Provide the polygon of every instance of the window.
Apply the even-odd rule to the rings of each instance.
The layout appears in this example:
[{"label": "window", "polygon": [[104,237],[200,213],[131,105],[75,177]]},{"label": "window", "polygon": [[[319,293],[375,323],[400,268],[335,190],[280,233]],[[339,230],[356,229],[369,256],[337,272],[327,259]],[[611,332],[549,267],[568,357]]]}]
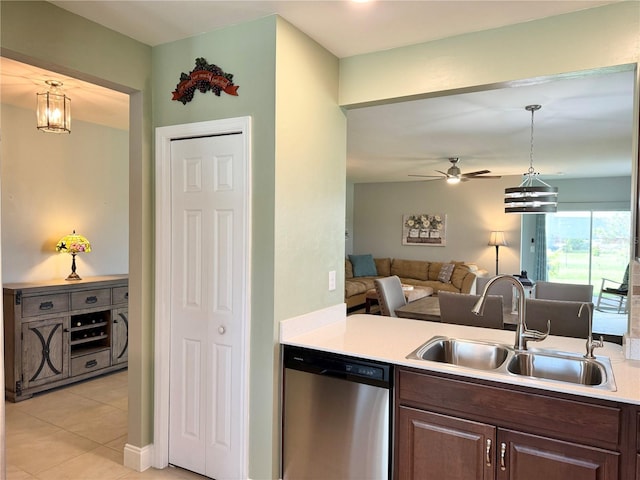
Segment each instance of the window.
[{"label": "window", "polygon": [[555,282],[589,284],[594,284],[594,291],[600,288],[601,278],[621,279],[630,260],[630,229],[631,219],[629,211],[576,211],[574,212],[561,212],[546,215],[547,269],[548,280]]}]

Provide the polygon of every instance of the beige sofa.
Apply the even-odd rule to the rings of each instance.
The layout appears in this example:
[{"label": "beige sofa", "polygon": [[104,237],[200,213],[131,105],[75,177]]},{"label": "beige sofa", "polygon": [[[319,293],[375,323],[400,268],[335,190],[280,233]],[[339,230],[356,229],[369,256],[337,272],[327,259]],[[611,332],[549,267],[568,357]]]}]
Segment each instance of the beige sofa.
[{"label": "beige sofa", "polygon": [[[349,309],[365,304],[366,291],[375,288],[374,283],[375,278],[397,275],[403,284],[418,286],[427,286],[433,288],[435,296],[440,290],[462,293],[475,293],[475,282],[476,276],[473,270],[477,267],[460,262],[434,262],[415,260],[408,260],[385,258],[374,258],[377,272],[377,276],[366,276],[354,277],[352,264],[349,259],[345,259],[345,301]],[[438,280],[441,269],[445,263],[451,263],[455,265],[449,282],[446,283]]]}]

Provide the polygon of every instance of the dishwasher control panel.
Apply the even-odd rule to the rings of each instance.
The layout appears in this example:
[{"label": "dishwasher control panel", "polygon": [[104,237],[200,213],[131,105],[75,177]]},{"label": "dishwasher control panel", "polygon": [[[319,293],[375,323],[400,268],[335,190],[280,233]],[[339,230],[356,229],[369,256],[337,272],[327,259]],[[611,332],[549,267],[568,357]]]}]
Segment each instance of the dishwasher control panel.
[{"label": "dishwasher control panel", "polygon": [[392,387],[393,372],[392,365],[379,362],[351,357],[333,353],[290,346],[284,346],[283,367],[321,375],[331,376],[388,388]]}]

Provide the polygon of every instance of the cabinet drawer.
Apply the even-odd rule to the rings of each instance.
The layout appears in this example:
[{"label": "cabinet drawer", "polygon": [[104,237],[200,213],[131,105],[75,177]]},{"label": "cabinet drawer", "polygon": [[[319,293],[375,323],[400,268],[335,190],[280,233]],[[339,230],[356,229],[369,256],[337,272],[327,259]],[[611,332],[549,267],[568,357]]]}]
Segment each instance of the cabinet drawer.
[{"label": "cabinet drawer", "polygon": [[117,304],[126,303],[128,302],[128,286],[124,286],[122,287],[114,287],[112,290],[113,300],[113,304]]},{"label": "cabinet drawer", "polygon": [[22,302],[22,317],[31,317],[48,314],[64,312],[69,310],[69,294],[55,294],[53,295],[45,295],[30,297],[23,297]]},{"label": "cabinet drawer", "polygon": [[100,369],[110,366],[110,350],[104,350],[77,357],[71,359],[71,376],[74,376]]},{"label": "cabinet drawer", "polygon": [[111,304],[111,289],[107,288],[103,289],[89,290],[78,292],[73,292],[71,295],[71,304],[72,310],[78,310],[102,306],[107,306]]}]

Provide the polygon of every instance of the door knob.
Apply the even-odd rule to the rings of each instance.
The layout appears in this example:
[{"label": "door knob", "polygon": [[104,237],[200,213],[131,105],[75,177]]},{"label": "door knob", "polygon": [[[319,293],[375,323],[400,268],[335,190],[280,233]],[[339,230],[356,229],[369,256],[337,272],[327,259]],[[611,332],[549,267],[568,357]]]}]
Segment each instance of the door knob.
[{"label": "door knob", "polygon": [[225,334],[226,330],[224,326],[219,326],[218,329],[218,333],[221,334]]}]

